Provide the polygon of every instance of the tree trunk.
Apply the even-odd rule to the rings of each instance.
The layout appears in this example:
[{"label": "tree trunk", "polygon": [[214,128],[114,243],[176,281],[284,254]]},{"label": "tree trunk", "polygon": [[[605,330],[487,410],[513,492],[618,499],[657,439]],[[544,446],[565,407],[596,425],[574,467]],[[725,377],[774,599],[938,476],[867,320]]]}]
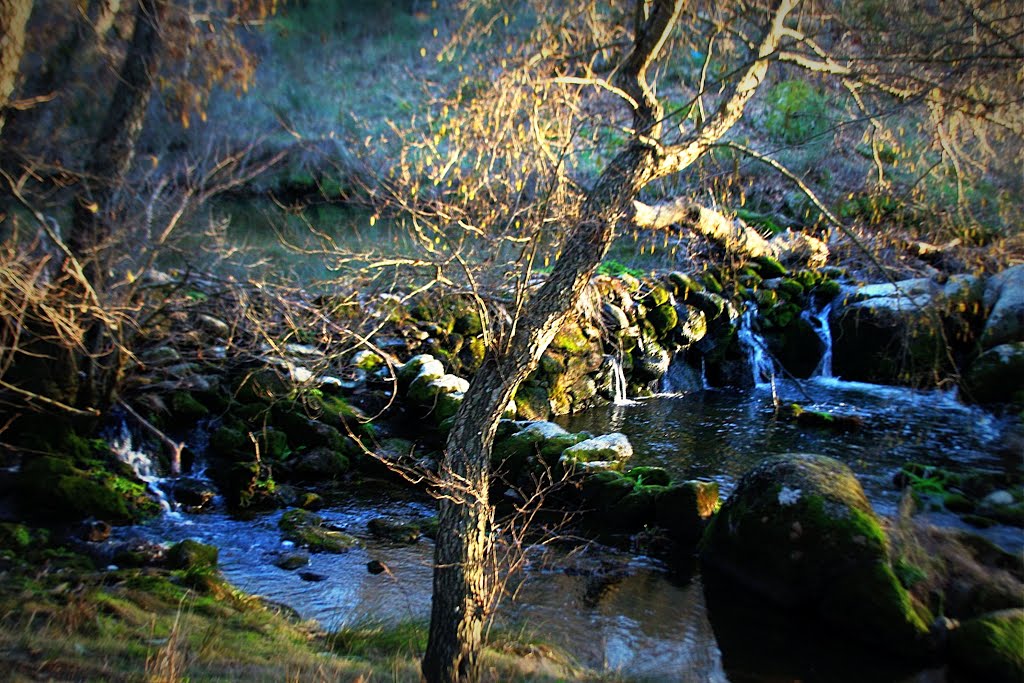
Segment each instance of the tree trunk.
[{"label": "tree trunk", "polygon": [[0,0],[0,61],[0,133],[2,133],[5,117],[5,111],[14,88],[24,47],[25,29],[33,4],[32,0]]},{"label": "tree trunk", "polygon": [[479,652],[487,608],[493,603],[484,569],[490,549],[487,526],[491,510],[487,498],[491,449],[501,412],[581,298],[583,291],[613,241],[618,222],[637,213],[633,203],[642,188],[654,179],[680,171],[693,162],[738,121],[747,102],[763,80],[767,66],[785,32],[784,20],[798,0],[778,0],[771,23],[754,60],[724,103],[692,140],[666,148],[661,145],[663,110],[646,79],[648,67],[659,54],[680,15],[685,0],[638,0],[637,25],[633,49],[618,69],[614,83],[636,103],[633,113],[635,135],[628,147],[613,159],[585,200],[580,219],[562,246],[562,254],[546,282],[531,300],[507,349],[491,349],[483,367],[477,372],[460,407],[448,439],[439,494],[442,498],[439,534],[435,549],[434,590],[429,640],[421,671],[429,683],[479,680]]},{"label": "tree trunk", "polygon": [[[612,243],[617,225],[629,212],[638,191],[654,177],[658,167],[658,148],[638,137],[608,165],[584,203],[581,218],[564,242],[562,254],[546,282],[531,300],[508,347],[497,353],[493,348],[470,385],[448,438],[442,472],[440,528],[435,549],[434,588],[429,641],[422,665],[423,676],[430,683],[479,680],[479,655],[488,608],[493,604],[485,574],[485,563],[490,551],[488,523],[491,514],[488,496],[490,457],[497,425],[503,410],[582,297],[583,291]],[[634,49],[623,64],[619,80],[641,105],[634,114],[635,128],[656,140],[661,130],[661,109],[646,84],[646,69],[662,47],[682,8],[682,0],[658,0],[645,20],[638,23]]]},{"label": "tree trunk", "polygon": [[58,114],[66,114],[67,103],[62,101],[74,70],[74,65],[90,58],[95,46],[103,41],[106,34],[111,28],[122,0],[90,0],[88,7],[77,12],[77,18],[68,32],[48,56],[40,72],[24,84],[22,92],[41,97],[51,98],[30,110],[13,112],[8,123],[8,142],[17,145],[29,141],[34,131],[47,135],[61,123],[56,119]]},{"label": "tree trunk", "polygon": [[109,235],[114,211],[113,200],[116,192],[124,182],[134,157],[136,144],[141,133],[156,76],[156,65],[163,48],[160,24],[166,6],[159,0],[139,0],[136,11],[135,28],[108,111],[93,148],[87,168],[83,190],[76,203],[69,245],[77,256],[84,257],[101,245]]},{"label": "tree trunk", "polygon": [[[92,156],[87,166],[81,191],[75,201],[72,224],[68,244],[73,254],[85,263],[83,271],[89,283],[101,298],[105,289],[108,266],[105,248],[116,220],[118,190],[123,186],[133,159],[155,82],[157,64],[163,48],[160,25],[167,6],[160,0],[139,0],[136,10],[135,28],[106,117],[93,148]],[[97,316],[85,333],[84,377],[78,397],[79,406],[89,407],[109,402],[120,367],[121,354],[106,322]]]}]

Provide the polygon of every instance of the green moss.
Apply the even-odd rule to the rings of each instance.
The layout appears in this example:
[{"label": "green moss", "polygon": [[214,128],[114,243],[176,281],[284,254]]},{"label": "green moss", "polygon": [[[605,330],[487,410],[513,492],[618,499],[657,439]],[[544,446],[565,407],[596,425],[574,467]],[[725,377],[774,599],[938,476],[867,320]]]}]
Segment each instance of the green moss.
[{"label": "green moss", "polygon": [[57,514],[64,517],[70,516],[79,518],[94,517],[116,523],[126,523],[132,521],[133,517],[129,511],[125,500],[115,492],[94,481],[81,476],[70,475],[59,477],[54,486],[51,501]]},{"label": "green moss", "polygon": [[965,622],[951,635],[950,650],[957,668],[979,676],[979,680],[1004,681],[1019,681],[1024,679],[1024,610],[1014,609],[989,614]]},{"label": "green moss", "polygon": [[177,391],[171,395],[170,406],[176,420],[183,422],[198,420],[209,415],[209,409],[201,403],[188,391]]},{"label": "green moss", "polygon": [[577,323],[570,321],[563,325],[551,343],[550,347],[556,350],[564,351],[572,355],[579,355],[588,351],[591,345],[583,331]]},{"label": "green moss", "polygon": [[283,537],[314,552],[325,552],[338,553],[345,552],[359,545],[358,539],[343,532],[325,527],[323,518],[306,510],[294,509],[284,513],[279,522],[279,527],[283,533]]},{"label": "green moss", "polygon": [[667,304],[670,300],[670,296],[667,290],[663,287],[655,284],[643,299],[643,303],[649,308],[656,308]]},{"label": "green moss", "polygon": [[189,569],[217,567],[219,552],[217,547],[199,542],[191,539],[186,539],[174,545],[168,550],[167,557],[168,566],[174,569],[191,570]]},{"label": "green moss", "polygon": [[650,466],[639,466],[628,469],[624,474],[627,478],[629,478],[641,485],[655,485],[666,486],[671,483],[671,478],[668,472],[662,467]]},{"label": "green moss", "polygon": [[245,450],[250,443],[246,435],[239,430],[230,427],[222,426],[215,431],[211,437],[210,446],[215,456],[221,457],[225,457],[235,452]]},{"label": "green moss", "polygon": [[678,325],[678,315],[674,307],[669,304],[664,304],[651,309],[647,314],[646,319],[651,323],[658,338],[662,337]]},{"label": "green moss", "polygon": [[752,259],[760,274],[764,279],[768,279],[782,277],[788,274],[788,270],[774,257],[767,255],[763,255]]},{"label": "green moss", "polygon": [[20,551],[27,549],[33,542],[32,534],[29,528],[22,524],[6,522],[0,524],[0,548],[11,550]]}]

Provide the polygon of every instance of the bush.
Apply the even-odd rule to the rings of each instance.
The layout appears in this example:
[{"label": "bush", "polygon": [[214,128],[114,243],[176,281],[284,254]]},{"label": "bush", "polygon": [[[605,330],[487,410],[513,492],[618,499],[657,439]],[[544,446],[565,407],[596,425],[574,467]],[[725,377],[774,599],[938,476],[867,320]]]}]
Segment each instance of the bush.
[{"label": "bush", "polygon": [[767,113],[764,123],[766,132],[774,138],[790,144],[802,144],[823,133],[827,130],[829,123],[826,113],[826,99],[824,95],[804,81],[792,80],[773,85],[767,92]]}]

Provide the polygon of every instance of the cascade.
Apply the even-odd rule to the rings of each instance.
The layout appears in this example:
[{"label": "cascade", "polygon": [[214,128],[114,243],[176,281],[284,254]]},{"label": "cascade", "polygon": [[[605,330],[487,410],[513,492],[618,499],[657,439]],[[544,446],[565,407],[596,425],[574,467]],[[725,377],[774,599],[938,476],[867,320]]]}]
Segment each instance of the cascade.
[{"label": "cascade", "polygon": [[134,447],[131,433],[126,423],[122,420],[113,436],[109,439],[110,447],[118,459],[130,466],[139,478],[145,483],[150,492],[156,499],[166,514],[177,515],[167,495],[160,486],[166,480],[159,475],[158,469],[149,454],[142,450]]},{"label": "cascade", "polygon": [[755,385],[760,385],[771,383],[775,375],[775,369],[774,364],[767,350],[767,346],[763,337],[755,331],[753,325],[757,311],[756,307],[751,306],[743,313],[737,333],[738,340],[747,353],[748,362],[751,368]]},{"label": "cascade", "polygon": [[820,378],[832,378],[832,338],[828,320],[832,304],[830,302],[819,311],[813,307],[802,312],[800,317],[808,322],[815,331],[822,342],[824,348],[822,356],[812,376]]},{"label": "cascade", "polygon": [[628,398],[627,393],[627,385],[623,369],[621,363],[618,358],[609,354],[606,358],[610,365],[614,394],[613,404],[619,406],[634,405],[636,402]]}]

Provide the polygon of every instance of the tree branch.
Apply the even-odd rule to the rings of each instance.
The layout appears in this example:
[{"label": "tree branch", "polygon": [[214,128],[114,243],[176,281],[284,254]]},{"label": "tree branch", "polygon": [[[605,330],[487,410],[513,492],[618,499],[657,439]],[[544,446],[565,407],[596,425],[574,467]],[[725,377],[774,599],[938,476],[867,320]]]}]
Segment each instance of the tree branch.
[{"label": "tree branch", "polygon": [[655,177],[662,177],[676,173],[689,166],[702,155],[740,120],[746,105],[756,92],[765,77],[772,56],[776,54],[782,38],[788,34],[784,22],[800,0],[779,0],[774,13],[772,23],[759,47],[757,57],[733,88],[731,94],[706,124],[696,131],[690,139],[682,143],[666,147],[663,151],[663,156]]}]

